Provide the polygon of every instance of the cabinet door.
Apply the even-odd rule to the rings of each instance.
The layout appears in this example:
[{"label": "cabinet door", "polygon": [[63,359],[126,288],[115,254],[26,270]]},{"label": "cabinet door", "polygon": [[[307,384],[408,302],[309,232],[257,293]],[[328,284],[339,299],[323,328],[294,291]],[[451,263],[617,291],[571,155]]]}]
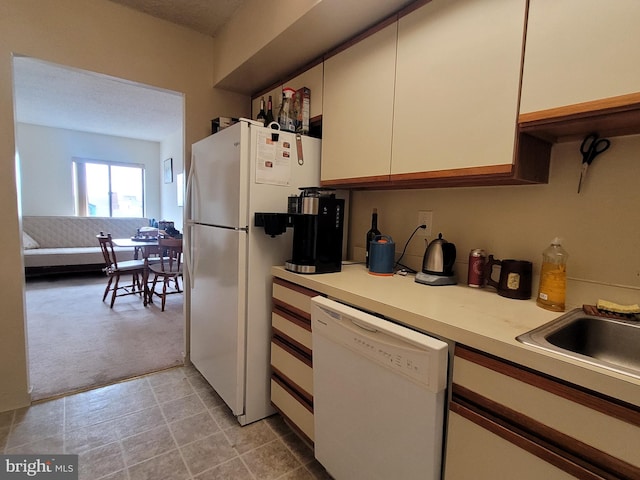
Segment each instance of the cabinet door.
[{"label": "cabinet door", "polygon": [[[464,471],[458,463],[467,455],[470,462],[482,458],[509,473],[509,478],[530,478],[519,474],[519,460],[514,463],[513,459],[525,455],[539,458],[534,463],[547,463],[568,474],[583,479],[617,478],[630,480],[640,478],[640,459],[637,446],[640,441],[640,409],[597,393],[576,387],[500,359],[457,345],[455,351],[451,391],[450,420],[458,415],[465,420],[457,422],[464,426],[449,424],[447,461],[456,474],[447,475],[447,479],[464,478]],[[472,478],[493,478],[490,466]],[[538,478],[566,478],[559,473]],[[472,441],[475,445],[470,449],[469,442],[473,436],[486,439]],[[495,457],[503,449],[502,460]]]},{"label": "cabinet door", "polygon": [[[514,411],[530,420],[531,425],[539,425],[547,427],[565,438],[570,438],[572,445],[565,448],[570,449],[579,443],[590,447],[589,454],[593,461],[599,461],[600,454],[619,459],[640,475],[640,459],[636,445],[640,444],[639,414],[592,395],[588,395],[554,381],[483,356],[458,348],[454,362],[453,387],[454,395],[461,387],[483,398]],[[485,361],[486,365],[476,363]],[[543,435],[552,435],[546,431]],[[556,438],[555,443],[562,443]]]},{"label": "cabinet door", "polygon": [[523,449],[460,415],[450,411],[448,423],[448,441],[446,455],[444,475],[444,480],[493,480],[503,478],[523,480],[566,480],[576,478],[563,471],[524,449]]},{"label": "cabinet door", "polygon": [[640,91],[640,62],[638,58],[638,46],[640,42],[640,3],[636,0],[619,0],[607,2],[600,0],[530,0],[522,89],[521,112],[525,113],[631,93]]},{"label": "cabinet door", "polygon": [[452,1],[435,0],[399,19],[396,86],[391,174],[400,174],[511,164],[513,159],[526,5],[525,0],[458,0]]},{"label": "cabinet door", "polygon": [[324,66],[323,119],[323,138],[321,180],[326,186],[330,180],[369,177],[378,180],[388,180],[391,154],[391,134],[393,115],[394,80],[397,22],[382,29],[326,60]]}]

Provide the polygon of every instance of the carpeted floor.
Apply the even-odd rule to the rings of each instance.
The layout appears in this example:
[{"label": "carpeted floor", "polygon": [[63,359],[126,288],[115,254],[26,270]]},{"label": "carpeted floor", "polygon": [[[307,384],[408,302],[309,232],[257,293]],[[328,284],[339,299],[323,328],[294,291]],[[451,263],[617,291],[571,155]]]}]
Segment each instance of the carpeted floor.
[{"label": "carpeted floor", "polygon": [[33,401],[61,394],[108,384],[120,380],[182,364],[184,344],[183,294],[168,295],[165,312],[161,312],[159,298],[150,307],[144,307],[141,298],[134,295],[117,298],[113,310],[102,299],[107,277],[97,274],[91,275],[40,278],[26,280],[26,300],[30,379]]}]

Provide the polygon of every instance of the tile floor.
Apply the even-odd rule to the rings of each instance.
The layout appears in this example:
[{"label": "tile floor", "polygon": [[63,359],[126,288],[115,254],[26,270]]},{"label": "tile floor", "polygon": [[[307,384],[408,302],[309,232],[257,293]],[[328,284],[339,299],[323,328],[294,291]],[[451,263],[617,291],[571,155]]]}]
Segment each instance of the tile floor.
[{"label": "tile floor", "polygon": [[241,427],[217,394],[192,367],[180,367],[105,387],[36,404],[31,407],[0,413],[0,450],[7,454],[29,454],[71,453],[79,454],[79,479],[84,480],[213,480],[277,479],[286,480],[331,479],[314,457],[312,450],[294,434],[278,415]]}]

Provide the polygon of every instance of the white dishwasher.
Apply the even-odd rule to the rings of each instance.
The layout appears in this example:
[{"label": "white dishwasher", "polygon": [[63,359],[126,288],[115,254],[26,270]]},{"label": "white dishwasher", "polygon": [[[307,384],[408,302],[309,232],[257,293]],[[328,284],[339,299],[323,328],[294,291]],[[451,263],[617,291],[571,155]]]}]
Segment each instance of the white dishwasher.
[{"label": "white dishwasher", "polygon": [[312,318],[315,456],[336,480],[365,479],[369,480],[412,479],[432,480],[441,478],[442,451],[447,375],[448,347],[446,343],[415,331],[323,297],[314,297],[312,301]]}]

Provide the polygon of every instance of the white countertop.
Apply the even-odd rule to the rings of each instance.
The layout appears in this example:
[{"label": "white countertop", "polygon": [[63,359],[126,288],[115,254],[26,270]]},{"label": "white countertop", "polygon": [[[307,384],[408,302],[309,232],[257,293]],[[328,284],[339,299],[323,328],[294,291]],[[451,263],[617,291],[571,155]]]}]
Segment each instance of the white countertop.
[{"label": "white countertop", "polygon": [[341,273],[306,275],[290,272],[279,266],[272,268],[272,274],[277,277],[300,285],[362,309],[372,311],[415,329],[454,341],[567,381],[633,404],[640,407],[640,379],[620,374],[573,359],[522,344],[516,340],[517,336],[561,316],[561,313],[547,311],[537,306],[534,300],[517,300],[501,297],[491,288],[484,289],[472,288],[465,285],[445,286],[429,286],[416,283],[413,275],[376,276],[369,274],[363,264],[344,265]]}]

